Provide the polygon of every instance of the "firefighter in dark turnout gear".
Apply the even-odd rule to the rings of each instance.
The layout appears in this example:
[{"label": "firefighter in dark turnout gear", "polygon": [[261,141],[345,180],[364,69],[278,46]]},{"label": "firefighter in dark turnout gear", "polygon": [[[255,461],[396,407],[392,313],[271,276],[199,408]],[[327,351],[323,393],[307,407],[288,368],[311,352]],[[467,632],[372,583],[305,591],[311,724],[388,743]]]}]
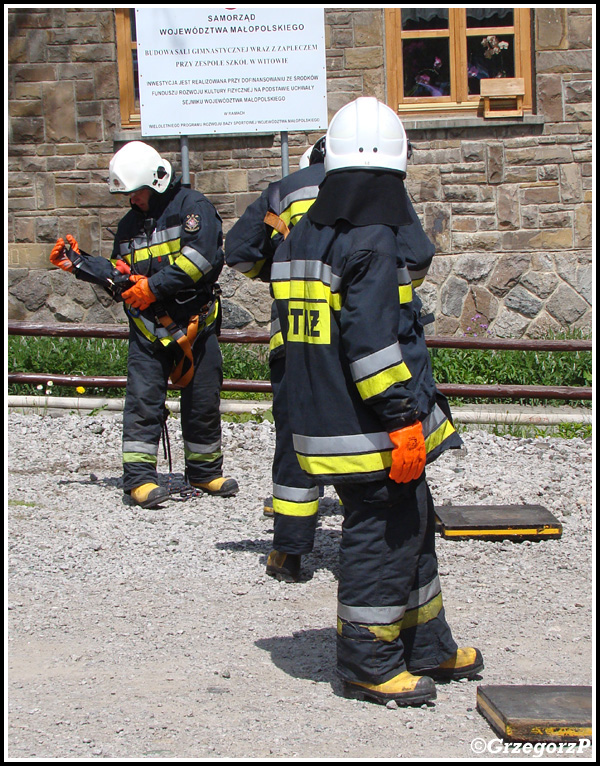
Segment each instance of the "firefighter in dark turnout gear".
[{"label": "firefighter in dark turnout gear", "polygon": [[[109,170],[109,192],[129,194],[131,209],[118,224],[111,259],[89,256],[85,258],[85,272],[73,268],[63,239],[58,240],[51,256],[52,263],[84,279],[109,279],[115,268],[129,276],[129,283],[122,293],[124,308],[130,324],[126,397],[123,419],[123,489],[135,502],[145,508],[154,507],[168,497],[168,490],[157,482],[157,455],[165,417],[165,400],[169,375],[174,384],[181,388],[181,417],[187,479],[191,485],[213,495],[230,496],[238,491],[237,482],[222,476],[220,393],[222,382],[222,360],[217,338],[220,313],[217,280],[224,262],[221,219],[213,206],[201,193],[182,186],[181,180],[174,180],[171,165],[147,144],[136,141],[125,144],[112,158]],[[80,251],[76,241],[68,234],[67,239],[73,250]]]},{"label": "firefighter in dark turnout gear", "polygon": [[[285,374],[284,345],[273,303],[269,359],[270,372],[273,394],[273,414],[276,431],[276,443],[272,467],[274,532],[273,549],[267,559],[267,574],[281,580],[298,582],[301,569],[301,556],[312,551],[318,516],[320,487],[300,468],[294,451],[287,409],[287,392]],[[269,185],[257,200],[249,206],[227,235],[225,245],[226,264],[252,279],[269,282],[274,253],[313,203],[318,193],[318,187],[324,177],[324,137],[305,153],[299,170]]]},{"label": "firefighter in dark turnout gear", "polygon": [[[411,221],[403,179],[406,173],[407,139],[401,122],[391,109],[372,98],[359,98],[336,113],[327,132],[325,163],[326,176],[314,204],[275,254],[270,278],[284,341],[290,419],[294,445],[301,467],[314,481],[333,485],[344,505],[338,592],[337,668],[348,692],[384,703],[418,704],[436,698],[434,679],[470,678],[484,666],[479,650],[457,647],[445,618],[435,552],[434,507],[425,476],[425,466],[447,449],[462,444],[452,424],[447,403],[436,388],[414,296],[401,229]],[[411,264],[411,272],[426,271],[430,254],[423,253],[423,262]]]}]

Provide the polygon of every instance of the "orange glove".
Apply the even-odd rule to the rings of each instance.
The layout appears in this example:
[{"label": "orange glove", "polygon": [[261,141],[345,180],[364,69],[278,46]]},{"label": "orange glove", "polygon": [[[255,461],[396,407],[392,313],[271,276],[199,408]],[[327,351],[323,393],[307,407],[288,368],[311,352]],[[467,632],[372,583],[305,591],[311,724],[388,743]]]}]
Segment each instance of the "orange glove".
[{"label": "orange glove", "polygon": [[72,261],[67,256],[65,253],[65,241],[61,238],[59,238],[51,252],[50,260],[53,265],[67,272],[72,272],[74,268]]},{"label": "orange glove", "polygon": [[78,244],[76,240],[72,235],[68,234],[66,236],[67,241],[75,253],[80,254],[80,250]]},{"label": "orange glove", "polygon": [[417,421],[413,425],[400,429],[389,434],[391,440],[395,446],[392,452],[392,465],[390,471],[390,478],[398,483],[407,483],[420,477],[425,467],[426,461],[426,450],[421,421]]},{"label": "orange glove", "polygon": [[148,286],[148,278],[142,275],[130,275],[130,281],[134,282],[134,286],[122,293],[122,297],[125,302],[142,311],[149,307],[152,303],[156,301],[156,297]]}]

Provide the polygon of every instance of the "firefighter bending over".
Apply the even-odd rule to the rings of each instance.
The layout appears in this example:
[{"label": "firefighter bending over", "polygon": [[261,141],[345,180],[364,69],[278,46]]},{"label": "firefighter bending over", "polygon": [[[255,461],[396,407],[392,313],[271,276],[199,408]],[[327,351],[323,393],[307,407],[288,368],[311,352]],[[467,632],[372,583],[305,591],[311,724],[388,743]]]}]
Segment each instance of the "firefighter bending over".
[{"label": "firefighter bending over", "polygon": [[130,326],[126,396],[123,418],[123,490],[142,508],[154,508],[170,496],[167,488],[159,484],[157,470],[158,449],[165,418],[165,402],[168,380],[181,389],[181,418],[187,482],[210,495],[229,496],[238,493],[237,481],[222,476],[220,393],[223,378],[221,353],[217,338],[221,312],[217,281],[224,262],[221,218],[213,206],[202,193],[182,186],[181,179],[175,179],[171,165],[154,149],[141,141],[128,142],[113,156],[109,168],[109,193],[129,195],[131,210],[119,221],[111,259],[83,254],[73,236],[58,240],[49,259],[54,265],[88,282],[113,285],[118,279],[125,280],[125,289],[113,297],[122,300]]}]

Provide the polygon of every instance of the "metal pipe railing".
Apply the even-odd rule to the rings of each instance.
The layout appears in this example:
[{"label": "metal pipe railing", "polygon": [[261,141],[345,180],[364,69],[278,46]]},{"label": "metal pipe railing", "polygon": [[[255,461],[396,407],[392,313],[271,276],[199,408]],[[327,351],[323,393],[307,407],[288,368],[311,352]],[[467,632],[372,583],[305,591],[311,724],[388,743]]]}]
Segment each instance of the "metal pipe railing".
[{"label": "metal pipe railing", "polygon": [[[552,340],[498,338],[488,337],[484,338],[466,337],[426,336],[426,342],[429,348],[457,348],[495,350],[567,351],[592,351],[592,341],[586,339]],[[17,321],[9,321],[8,326],[8,335],[64,337],[92,337],[124,339],[129,338],[129,324],[98,324],[54,323],[50,325]],[[220,342],[230,343],[269,344],[269,333],[262,330],[228,330],[224,329],[219,336]]]},{"label": "metal pipe railing", "polygon": [[[437,388],[447,396],[465,398],[511,399],[591,400],[593,388],[589,387],[553,386],[444,384],[440,383]],[[430,348],[451,348],[553,351],[592,351],[592,340],[553,340],[478,338],[462,338],[429,336],[425,339]],[[126,339],[129,335],[129,325],[88,325],[67,323],[47,325],[14,321],[8,323],[9,335],[65,337],[96,337]],[[92,376],[13,372],[8,374],[8,384],[17,384],[43,385],[50,381],[54,384],[70,387],[82,386],[86,387],[125,388],[126,376]],[[223,330],[219,336],[220,343],[245,343],[268,344],[269,334],[259,330]],[[268,393],[272,391],[270,381],[225,379],[221,390]]]}]

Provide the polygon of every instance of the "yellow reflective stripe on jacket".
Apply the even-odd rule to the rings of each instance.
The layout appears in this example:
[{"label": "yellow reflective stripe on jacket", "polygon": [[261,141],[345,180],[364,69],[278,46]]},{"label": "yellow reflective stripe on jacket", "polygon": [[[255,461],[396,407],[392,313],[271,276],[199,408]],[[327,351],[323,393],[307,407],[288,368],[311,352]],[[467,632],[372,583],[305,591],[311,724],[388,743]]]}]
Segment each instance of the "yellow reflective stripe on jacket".
[{"label": "yellow reflective stripe on jacket", "polygon": [[195,283],[203,276],[203,272],[191,261],[184,255],[180,255],[175,261],[175,265],[182,269]]},{"label": "yellow reflective stripe on jacket", "polygon": [[445,422],[434,431],[430,436],[425,439],[426,452],[429,453],[455,432],[455,429],[449,420],[445,420]]},{"label": "yellow reflective stripe on jacket", "polygon": [[243,263],[235,264],[233,268],[243,274],[247,277],[251,279],[256,278],[265,264],[266,259],[263,258],[255,263]]},{"label": "yellow reflective stripe on jacket", "polygon": [[363,380],[356,383],[357,388],[363,400],[365,400],[382,393],[397,382],[403,382],[411,378],[410,372],[404,362],[401,363]]},{"label": "yellow reflective stripe on jacket", "polygon": [[170,241],[153,245],[134,250],[134,262],[139,262],[150,258],[165,257],[169,257],[174,256],[180,252],[180,239],[178,238]]},{"label": "yellow reflective stripe on jacket", "polygon": [[279,331],[270,337],[269,346],[269,350],[272,351],[280,347],[284,344],[283,335],[281,331]]},{"label": "yellow reflective stripe on jacket", "polygon": [[400,304],[410,303],[413,298],[413,294],[412,285],[399,285],[399,300]]},{"label": "yellow reflective stripe on jacket", "polygon": [[[162,334],[159,336],[149,330],[143,317],[139,316],[135,317],[129,314],[135,325],[142,335],[152,342],[158,339],[165,346],[169,345],[171,342],[175,342],[171,336],[167,334]],[[164,329],[158,324],[155,328],[155,332]]]},{"label": "yellow reflective stripe on jacket", "polygon": [[297,223],[310,208],[316,199],[314,197],[309,199],[305,199],[293,201],[290,205],[279,214],[279,216],[289,228]]},{"label": "yellow reflective stripe on jacket", "polygon": [[451,422],[437,403],[430,414],[423,420],[423,429],[426,451],[428,454],[434,450],[455,432],[455,428]]},{"label": "yellow reflective stripe on jacket", "polygon": [[189,276],[196,282],[202,277],[209,273],[213,269],[212,265],[202,254],[192,247],[184,246],[180,254],[175,261],[175,265],[182,269]]},{"label": "yellow reflective stripe on jacket", "polygon": [[[334,475],[361,474],[390,469],[392,460],[391,455],[393,445],[386,431],[368,434],[354,434],[325,437],[302,436],[294,434],[293,439],[294,447],[299,463],[304,471],[311,475]],[[437,403],[431,413],[422,421],[426,451],[428,455],[455,433],[455,428]]]},{"label": "yellow reflective stripe on jacket", "polygon": [[275,300],[309,300],[314,301],[321,300],[327,302],[332,309],[337,311],[341,310],[342,298],[339,293],[333,293],[330,287],[321,281],[313,280],[293,280],[287,281],[271,282]]},{"label": "yellow reflective stripe on jacket", "polygon": [[[152,322],[141,315],[137,316],[128,313],[128,314],[142,335],[152,342],[158,340],[165,346],[176,341],[161,324]],[[216,321],[219,309],[219,301],[216,300],[211,310],[204,320],[198,324],[198,332],[208,327]]]},{"label": "yellow reflective stripe on jacket", "polygon": [[335,475],[368,473],[390,469],[392,461],[390,451],[365,454],[346,455],[342,456],[328,455],[309,456],[297,454],[298,462],[303,470],[312,475]]}]

